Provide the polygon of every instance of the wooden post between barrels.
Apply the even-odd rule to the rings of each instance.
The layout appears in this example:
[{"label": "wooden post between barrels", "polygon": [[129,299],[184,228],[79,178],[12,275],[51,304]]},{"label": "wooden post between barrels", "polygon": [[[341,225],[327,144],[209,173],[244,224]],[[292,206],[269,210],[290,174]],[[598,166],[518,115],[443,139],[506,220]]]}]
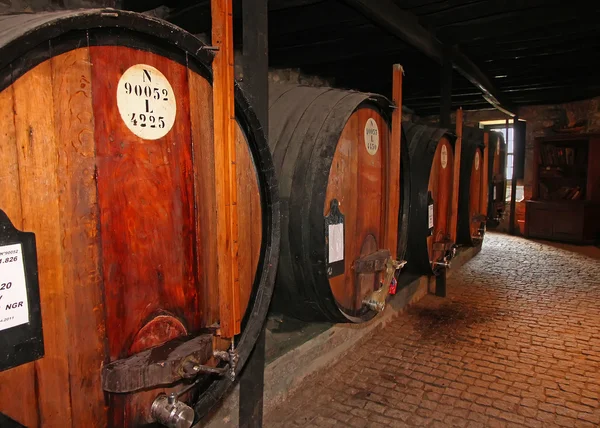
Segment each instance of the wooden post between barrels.
[{"label": "wooden post between barrels", "polygon": [[392,114],[392,122],[391,137],[389,142],[387,172],[386,176],[388,197],[386,206],[385,243],[384,248],[389,249],[393,259],[397,258],[398,235],[400,202],[400,175],[401,153],[401,146],[402,102],[402,85],[404,70],[400,64],[393,64],[393,79],[392,96],[395,107]]},{"label": "wooden post between barrels", "polygon": [[489,215],[488,214],[489,180],[488,176],[489,172],[489,131],[485,131],[484,134],[484,148],[483,152],[482,183],[481,189],[480,208],[480,213],[485,216]]},{"label": "wooden post between barrels", "polygon": [[463,113],[462,108],[459,108],[456,113],[456,135],[457,137],[454,152],[454,176],[451,205],[450,232],[450,238],[452,242],[456,242],[457,236],[458,214],[459,193],[460,179],[461,156],[462,148],[463,118]]},{"label": "wooden post between barrels", "polygon": [[235,138],[234,73],[233,31],[232,12],[232,0],[211,0],[212,28],[212,44],[219,48],[213,62],[213,97],[215,176],[217,219],[217,262],[220,322],[221,336],[225,338],[231,338],[240,333],[241,317],[239,299],[238,236],[237,192]]}]

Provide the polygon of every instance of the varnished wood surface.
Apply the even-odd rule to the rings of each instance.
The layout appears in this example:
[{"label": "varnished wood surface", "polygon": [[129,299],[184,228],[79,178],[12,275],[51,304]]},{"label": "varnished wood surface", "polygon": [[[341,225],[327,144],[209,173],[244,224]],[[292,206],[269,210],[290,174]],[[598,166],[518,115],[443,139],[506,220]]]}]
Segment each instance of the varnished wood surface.
[{"label": "varnished wood surface", "polygon": [[[433,160],[430,175],[428,187],[434,201],[434,227],[433,234],[427,238],[427,245],[430,258],[431,261],[439,261],[444,255],[442,252],[434,253],[433,248],[434,243],[443,241],[450,238],[450,223],[452,214],[451,210],[452,206],[453,194],[454,160],[453,149],[449,141],[446,137],[442,137],[436,149]],[[442,151],[445,146],[447,154],[447,161],[445,169],[442,164]]]},{"label": "varnished wood surface", "polygon": [[402,132],[402,102],[403,78],[404,70],[400,64],[393,65],[393,74],[392,97],[395,107],[392,113],[392,126],[386,162],[386,189],[390,189],[387,193],[385,213],[386,219],[384,247],[390,251],[393,258],[397,260],[398,254],[398,228],[406,226],[399,224],[400,201],[402,197],[408,197],[408,195],[401,195],[400,177]]},{"label": "varnished wood surface", "polygon": [[[344,275],[330,278],[329,282],[334,296],[339,305],[346,309],[355,310],[361,308],[363,298],[378,286],[375,274],[359,280],[351,267],[353,262],[361,256],[364,248],[383,249],[385,221],[386,187],[385,159],[389,142],[389,130],[387,124],[381,115],[371,108],[359,108],[348,120],[340,137],[330,170],[324,210],[324,216],[328,215],[331,200],[335,198],[340,202],[340,211],[345,215],[345,242],[344,255],[346,262],[346,270]],[[377,124],[379,132],[379,148],[373,156],[367,152],[364,140],[364,129],[368,118],[373,118]]]},{"label": "varnished wood surface", "polygon": [[[103,274],[106,308],[106,332],[110,361],[132,355],[133,339],[145,325],[159,315],[178,317],[190,333],[200,328],[200,319],[196,316],[199,303],[199,291],[194,279],[194,213],[189,111],[186,67],[154,54],[123,47],[90,47],[92,71],[94,114],[97,123],[95,135],[97,155],[97,180],[102,246]],[[155,140],[143,140],[132,133],[126,126],[114,101],[114,90],[122,72],[135,64],[147,64],[161,71],[172,86],[177,104],[177,119],[171,130],[162,138]],[[116,426],[140,423],[136,409],[147,409],[152,400],[149,395],[141,393],[128,396],[126,407],[120,408],[121,396],[115,396],[111,406],[112,420]],[[139,337],[149,347],[156,346],[173,337],[166,334],[155,334],[147,340]],[[167,330],[169,326],[166,322],[162,329]]]},{"label": "varnished wood surface", "polygon": [[58,156],[58,145],[62,144],[55,133],[55,116],[47,112],[54,112],[52,72],[51,62],[46,61],[19,79],[14,84],[14,119],[18,151],[19,178],[22,213],[22,228],[36,233],[40,291],[45,351],[44,358],[35,362],[36,381],[39,394],[37,409],[31,409],[39,412],[41,425],[51,427],[68,426],[72,424],[69,384],[68,342],[64,284],[63,280],[64,266],[61,259],[63,249],[60,228],[60,215],[57,172]]},{"label": "varnished wood surface", "polygon": [[457,136],[454,147],[454,165],[453,174],[454,174],[451,206],[450,229],[450,238],[452,242],[456,242],[457,238],[458,220],[459,198],[460,176],[462,149],[463,123],[463,112],[462,108],[459,108],[456,113],[456,136]]},{"label": "varnished wood surface", "polygon": [[[46,356],[42,360],[0,373],[0,390],[12,398],[1,403],[0,411],[28,427],[77,427],[136,426],[148,422],[149,405],[160,389],[118,396],[103,393],[100,382],[101,364],[138,352],[183,334],[192,333],[219,320],[219,290],[215,288],[217,239],[214,226],[216,221],[212,129],[212,88],[207,81],[185,67],[158,55],[124,47],[105,46],[79,49],[54,57],[33,68],[0,93],[0,159],[6,167],[0,171],[0,204],[17,228],[36,233]],[[139,63],[155,66],[168,78],[177,98],[177,118],[171,131],[159,140],[143,140],[133,134],[122,121],[115,100],[117,81],[128,66]],[[240,242],[245,274],[238,305],[247,308],[261,249],[261,208],[257,172],[245,138],[238,127],[235,147],[242,167],[235,181],[245,184],[239,200],[244,211],[244,237]]]},{"label": "varnished wood surface", "polygon": [[[14,87],[10,86],[0,93],[0,162],[3,166],[0,170],[0,181],[3,190],[0,194],[0,205],[17,229],[23,230],[23,221],[19,172],[19,154],[15,128],[14,111]],[[36,396],[36,369],[34,363],[30,363],[0,373],[0,395],[11,398],[10,405],[2,406],[2,412],[13,419],[28,427],[37,427],[40,423],[40,414],[38,410],[38,396]],[[8,404],[8,400],[3,402]]]},{"label": "varnished wood surface", "polygon": [[234,69],[233,24],[232,15],[233,11],[232,0],[211,0],[212,34],[212,43],[220,49],[215,54],[213,65],[213,117],[215,129],[214,138],[214,146],[217,211],[224,214],[217,217],[216,227],[217,243],[217,262],[220,302],[220,326],[222,335],[227,338],[231,338],[240,333],[242,315],[240,310],[239,299],[240,277],[238,256],[239,252],[236,163],[234,96]]},{"label": "varnished wood surface", "polygon": [[[482,183],[483,159],[481,149],[476,149],[471,168],[471,175],[469,189],[469,223],[471,236],[474,237],[478,236],[478,230],[480,227],[480,222],[472,220],[477,216],[481,214],[481,209]],[[478,156],[479,162],[475,161]]]},{"label": "varnished wood surface", "polygon": [[260,195],[256,169],[248,149],[248,142],[240,126],[236,124],[236,149],[238,205],[238,211],[239,267],[240,278],[239,283],[239,303],[242,316],[246,311],[249,303],[260,256],[262,237],[262,219]]},{"label": "varnished wood surface", "polygon": [[67,316],[74,324],[67,329],[69,348],[69,370],[70,382],[81,387],[77,390],[71,389],[71,403],[74,422],[83,426],[106,426],[106,416],[103,393],[97,386],[101,378],[97,369],[106,358],[104,345],[105,329],[103,320],[105,309],[102,291],[100,252],[100,242],[98,238],[99,218],[95,180],[96,150],[94,138],[95,122],[92,105],[92,80],[88,49],[80,49],[52,58],[53,97],[55,105],[56,134],[60,143],[58,169],[58,182],[60,197],[60,212],[63,249],[62,258],[64,275],[65,301]]},{"label": "varnished wood surface", "polygon": [[489,181],[489,175],[488,177],[489,169],[489,136],[490,138],[489,132],[484,132],[484,145],[482,158],[481,173],[481,185],[480,208],[480,213],[486,216],[488,215],[489,187],[488,185]]}]

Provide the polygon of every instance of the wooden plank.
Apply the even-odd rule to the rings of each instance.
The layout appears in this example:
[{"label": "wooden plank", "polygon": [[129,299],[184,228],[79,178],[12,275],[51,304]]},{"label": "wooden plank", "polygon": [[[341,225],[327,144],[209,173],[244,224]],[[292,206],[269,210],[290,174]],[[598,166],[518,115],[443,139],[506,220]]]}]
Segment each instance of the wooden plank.
[{"label": "wooden plank", "polygon": [[74,426],[103,426],[107,423],[99,368],[103,364],[105,356],[104,345],[104,309],[100,271],[97,198],[96,200],[94,122],[91,81],[91,66],[88,48],[82,48],[52,58],[52,72],[55,113],[55,130],[59,147],[58,177],[62,254],[66,309],[68,322],[69,363],[73,420]]},{"label": "wooden plank", "polygon": [[[10,86],[0,93],[0,155],[0,181],[3,190],[0,194],[0,206],[11,220],[17,229],[22,229],[21,193],[19,179],[19,166],[14,113],[14,88]],[[0,411],[25,426],[33,428],[39,426],[38,402],[35,387],[35,380],[34,363],[29,363],[0,373],[0,396],[12,398],[1,402]]]},{"label": "wooden plank", "polygon": [[239,222],[238,226],[240,293],[240,311],[243,318],[248,306],[252,291],[262,243],[262,221],[260,195],[257,172],[255,167],[247,140],[240,126],[236,125],[236,150],[238,202],[238,216]]},{"label": "wooden plank", "polygon": [[[429,180],[428,189],[431,193],[434,201],[434,228],[433,235],[427,239],[429,253],[431,261],[442,259],[443,253],[434,253],[434,249],[435,243],[445,241],[450,234],[449,224],[451,215],[451,209],[453,178],[453,155],[451,145],[446,137],[442,137],[435,152]],[[442,151],[444,146],[447,154],[446,163],[446,168],[442,164]]]},{"label": "wooden plank", "polygon": [[[100,229],[102,240],[102,265],[107,320],[106,325],[109,359],[113,361],[161,344],[178,336],[192,333],[200,328],[199,303],[201,292],[196,280],[194,197],[189,99],[190,95],[187,81],[188,71],[185,66],[156,54],[119,46],[95,46],[90,49],[94,114],[96,119],[95,138],[97,157],[98,204],[100,211]],[[170,84],[176,104],[176,115],[172,128],[163,136],[154,140],[140,138],[129,129],[117,106],[114,90],[125,70],[140,63],[158,69]],[[109,426],[136,426],[148,423],[151,403],[161,389],[157,389],[128,395],[110,394]],[[154,83],[159,76],[154,72]]]},{"label": "wooden plank", "polygon": [[469,202],[468,207],[469,223],[470,237],[477,237],[480,226],[479,222],[473,221],[474,217],[481,214],[482,178],[482,160],[481,151],[478,146],[475,150],[474,157],[471,164],[471,173],[469,185]]},{"label": "wooden plank", "polygon": [[241,317],[239,291],[238,238],[237,189],[236,171],[234,91],[234,63],[232,5],[232,0],[211,0],[212,28],[212,43],[219,48],[213,63],[213,90],[215,166],[217,225],[215,232],[217,237],[217,251],[221,335],[230,339],[241,332]]},{"label": "wooden plank", "polygon": [[339,203],[339,208],[344,216],[344,258],[346,262],[344,275],[335,276],[329,279],[330,287],[337,303],[349,310],[355,309],[356,293],[355,284],[356,280],[354,272],[351,267],[352,263],[360,256],[360,244],[355,237],[357,232],[357,216],[358,194],[357,190],[358,176],[358,144],[360,139],[358,114],[354,113],[349,119],[344,128],[338,141],[329,174],[323,216],[328,216],[330,212],[331,200],[337,199]]},{"label": "wooden plank", "polygon": [[[386,206],[386,158],[388,154],[386,149],[390,138],[388,124],[378,112],[370,108],[360,108],[353,114],[358,116],[358,135],[354,138],[357,144],[358,160],[357,186],[354,190],[358,194],[356,214],[356,221],[357,227],[354,237],[347,237],[356,241],[357,256],[350,260],[350,264],[358,257],[367,255],[381,249],[386,242],[385,224]],[[356,307],[361,308],[363,299],[378,287],[377,274],[363,274],[358,277]],[[376,152],[368,152],[365,140],[365,129],[370,118],[374,120],[377,125],[379,141],[379,146]]]},{"label": "wooden plank", "polygon": [[454,152],[454,167],[451,208],[450,225],[450,238],[452,242],[456,242],[458,219],[458,211],[460,176],[460,165],[462,149],[463,114],[462,108],[459,108],[456,113],[456,134],[457,138],[455,143]]},{"label": "wooden plank", "polygon": [[489,130],[484,133],[484,143],[482,171],[481,170],[482,177],[481,193],[480,207],[481,205],[480,213],[486,216],[488,215],[489,188],[489,176],[488,178],[489,170]]},{"label": "wooden plank", "polygon": [[188,69],[188,77],[190,97],[194,102],[190,104],[190,112],[191,130],[194,162],[193,166],[194,174],[194,198],[196,202],[196,245],[197,279],[202,291],[200,304],[203,326],[211,326],[219,321],[219,286],[217,264],[217,238],[214,233],[217,227],[214,154],[213,137],[213,88],[206,79],[192,71]]},{"label": "wooden plank", "polygon": [[401,127],[402,121],[402,87],[404,70],[400,64],[393,64],[393,73],[392,98],[395,108],[392,114],[392,125],[387,152],[386,173],[386,210],[385,215],[386,219],[385,232],[386,237],[383,248],[389,249],[393,258],[397,259],[398,235],[399,227],[407,227],[407,225],[399,225],[399,216],[401,195],[400,194],[401,137],[402,133]]},{"label": "wooden plank", "polygon": [[63,427],[72,425],[70,395],[69,390],[68,343],[65,303],[65,292],[63,278],[63,269],[57,177],[58,154],[53,111],[52,72],[51,61],[46,61],[30,71],[14,83],[15,128],[19,153],[19,169],[23,224],[23,228],[36,234],[45,354],[44,358],[35,362],[40,420],[40,424],[45,427]]}]

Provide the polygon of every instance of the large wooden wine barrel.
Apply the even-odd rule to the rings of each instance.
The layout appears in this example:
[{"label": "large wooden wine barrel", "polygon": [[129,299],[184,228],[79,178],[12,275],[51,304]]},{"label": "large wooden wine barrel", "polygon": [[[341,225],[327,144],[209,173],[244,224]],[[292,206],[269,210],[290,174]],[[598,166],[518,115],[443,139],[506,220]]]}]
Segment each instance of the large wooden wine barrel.
[{"label": "large wooden wine barrel", "polygon": [[[401,259],[405,252],[409,177],[406,144],[402,144],[400,189],[388,189],[386,183],[386,174],[390,133],[391,102],[383,96],[336,89],[276,84],[270,86],[269,105],[269,143],[279,181],[279,193],[281,198],[282,230],[281,252],[274,299],[274,310],[308,321],[361,322],[371,318],[377,313],[364,304],[363,300],[380,287],[381,275],[374,273],[358,273],[354,268],[355,261],[383,249],[385,233],[399,234],[397,253]],[[384,225],[385,206],[393,192],[400,192],[399,230],[386,231]]]},{"label": "large wooden wine barrel", "polygon": [[411,170],[411,190],[408,244],[406,256],[408,272],[420,275],[431,275],[443,268],[445,263],[451,259],[455,242],[452,236],[452,199],[459,197],[454,194],[454,145],[456,137],[444,129],[415,124],[407,121],[402,124],[409,147]]},{"label": "large wooden wine barrel", "polygon": [[507,185],[506,174],[506,144],[502,133],[498,132],[492,131],[489,138],[489,174],[488,172],[489,192],[488,217],[487,227],[494,227],[498,225],[500,220],[504,214],[506,206],[506,189]]},{"label": "large wooden wine barrel", "polygon": [[487,200],[484,196],[484,189],[487,184],[487,178],[484,165],[484,131],[478,128],[464,127],[463,130],[461,164],[461,169],[459,191],[459,203],[457,237],[457,243],[462,245],[473,246],[480,244],[484,237],[487,219],[486,215],[487,209]]},{"label": "large wooden wine barrel", "polygon": [[[204,415],[232,382],[224,375],[208,375],[201,366],[224,367],[231,341],[219,339],[220,306],[235,305],[219,296],[216,259],[217,237],[214,230],[217,218],[212,115],[211,54],[198,39],[171,24],[143,15],[113,10],[90,10],[0,16],[0,200],[0,207],[18,228],[36,234],[45,355],[41,360],[0,372],[0,392],[3,397],[0,412],[28,427],[143,427],[155,420],[154,399],[163,392],[176,393],[192,386],[177,402],[196,406],[176,413],[185,426]],[[239,242],[241,334],[235,337],[236,373],[241,370],[259,335],[271,297],[278,252],[278,202],[271,158],[260,125],[240,89],[236,87]]]}]

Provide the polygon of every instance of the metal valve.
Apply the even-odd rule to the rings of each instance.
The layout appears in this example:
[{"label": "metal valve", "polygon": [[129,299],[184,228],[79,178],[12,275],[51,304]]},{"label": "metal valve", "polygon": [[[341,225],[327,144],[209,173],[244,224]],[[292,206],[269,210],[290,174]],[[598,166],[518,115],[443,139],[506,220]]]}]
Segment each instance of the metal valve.
[{"label": "metal valve", "polygon": [[435,261],[437,262],[432,262],[432,264],[435,268],[435,266],[440,266],[445,268],[449,268],[451,267],[451,263],[448,261],[441,262]]},{"label": "metal valve", "polygon": [[363,305],[376,312],[381,312],[385,309],[386,299],[389,293],[390,285],[396,271],[404,267],[407,262],[403,260],[401,261],[395,260],[390,257],[386,260],[385,269],[385,274],[382,287],[375,291],[367,298],[362,301]]},{"label": "metal valve", "polygon": [[178,396],[172,392],[169,396],[162,394],[157,397],[154,401],[151,408],[151,414],[155,421],[169,428],[190,428],[194,422],[195,414],[193,409],[184,403],[178,400]]}]

